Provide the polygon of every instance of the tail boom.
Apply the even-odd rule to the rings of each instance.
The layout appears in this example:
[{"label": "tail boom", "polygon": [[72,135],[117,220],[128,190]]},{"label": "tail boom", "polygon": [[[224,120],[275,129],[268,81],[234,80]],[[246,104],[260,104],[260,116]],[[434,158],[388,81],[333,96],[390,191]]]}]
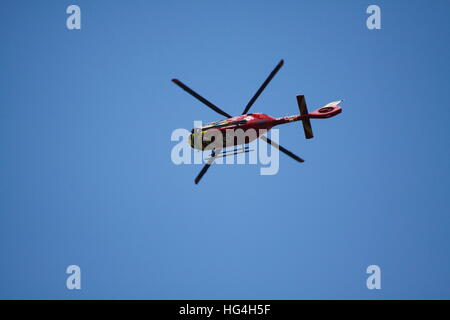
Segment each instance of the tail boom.
[{"label": "tail boom", "polygon": [[310,119],[323,119],[332,117],[342,112],[342,108],[338,105],[343,100],[339,101],[332,102],[312,112],[308,112],[305,100],[303,95],[297,96],[297,100],[299,107],[300,114],[291,116],[282,117],[276,119],[276,125],[285,123],[298,121],[302,121],[303,126],[306,140],[307,139],[313,138],[313,134]]}]

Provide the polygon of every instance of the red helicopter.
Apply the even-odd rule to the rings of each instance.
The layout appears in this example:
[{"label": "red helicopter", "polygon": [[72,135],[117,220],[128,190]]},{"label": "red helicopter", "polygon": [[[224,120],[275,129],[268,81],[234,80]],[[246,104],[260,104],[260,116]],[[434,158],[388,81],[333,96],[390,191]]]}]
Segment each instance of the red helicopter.
[{"label": "red helicopter", "polygon": [[[298,121],[302,121],[305,137],[307,139],[313,138],[313,134],[310,119],[322,119],[332,117],[342,112],[340,104],[343,100],[331,102],[313,112],[308,113],[305,99],[303,95],[296,96],[300,114],[276,118],[260,113],[247,113],[256,100],[283,65],[285,61],[281,60],[260,87],[248,103],[241,115],[233,117],[197,93],[177,79],[172,79],[173,82],[213,110],[227,118],[227,119],[210,123],[200,128],[196,128],[192,129],[190,137],[190,144],[192,148],[200,150],[212,150],[211,156],[195,179],[195,184],[198,184],[201,179],[217,157],[223,157],[239,153],[252,151],[247,147],[244,147],[239,151],[235,149],[233,153],[222,152],[222,148],[247,144],[258,138],[266,142],[300,163],[305,161],[304,160],[265,136],[263,134],[275,126],[282,124]],[[247,137],[243,140],[237,141],[234,136],[227,139],[229,130],[233,130],[241,129],[244,133],[253,130],[257,133],[251,138]],[[220,148],[215,148],[211,138],[206,138],[207,134],[211,129],[221,133],[223,138]]]}]

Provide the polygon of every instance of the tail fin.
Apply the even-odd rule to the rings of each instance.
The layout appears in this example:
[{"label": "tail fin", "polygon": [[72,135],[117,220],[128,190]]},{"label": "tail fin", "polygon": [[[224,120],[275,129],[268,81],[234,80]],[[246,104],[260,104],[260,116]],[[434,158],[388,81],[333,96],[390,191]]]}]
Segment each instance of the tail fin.
[{"label": "tail fin", "polygon": [[[313,133],[310,120],[308,117],[307,119],[303,119],[302,122],[306,139],[310,139],[313,138]],[[300,114],[303,115],[308,114],[308,112],[304,95],[298,95],[296,96]]]}]

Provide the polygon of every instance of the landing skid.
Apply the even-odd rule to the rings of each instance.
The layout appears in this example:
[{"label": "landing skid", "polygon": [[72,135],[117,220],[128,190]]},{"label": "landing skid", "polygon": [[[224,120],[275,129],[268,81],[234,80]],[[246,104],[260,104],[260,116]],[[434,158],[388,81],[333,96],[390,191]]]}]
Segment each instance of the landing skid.
[{"label": "landing skid", "polygon": [[211,154],[211,156],[207,161],[214,158],[225,158],[225,157],[239,154],[243,153],[247,153],[253,151],[254,151],[254,149],[250,149],[249,146],[244,146],[246,147],[236,148],[233,150],[226,150],[216,154],[217,153],[213,150]]}]

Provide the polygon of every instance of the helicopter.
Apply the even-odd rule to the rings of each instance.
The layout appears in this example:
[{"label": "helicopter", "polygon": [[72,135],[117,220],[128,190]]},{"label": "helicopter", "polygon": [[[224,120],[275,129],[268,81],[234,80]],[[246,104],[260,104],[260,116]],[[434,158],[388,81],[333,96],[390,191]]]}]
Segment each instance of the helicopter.
[{"label": "helicopter", "polygon": [[[221,109],[177,79],[172,79],[173,82],[214,111],[227,118],[226,119],[213,122],[199,128],[193,128],[189,137],[189,143],[192,148],[203,151],[207,150],[211,150],[211,156],[207,159],[206,163],[194,180],[195,184],[199,183],[203,176],[218,157],[223,157],[251,151],[246,145],[259,138],[300,163],[305,161],[290,151],[268,138],[264,134],[275,126],[292,122],[301,121],[303,126],[305,137],[307,140],[313,138],[313,133],[310,119],[323,119],[332,117],[342,112],[342,108],[338,105],[344,100],[335,101],[331,102],[312,112],[308,112],[306,101],[304,95],[297,95],[296,98],[300,114],[276,118],[262,113],[248,113],[251,107],[283,65],[285,60],[280,61],[248,102],[241,115],[234,117]],[[236,135],[227,134],[241,129],[243,133],[253,131],[256,134],[241,136],[241,139],[236,139]],[[243,145],[241,150],[236,149],[231,153],[222,150],[228,147],[235,147],[239,145]],[[223,137],[217,140],[217,136]]]}]

